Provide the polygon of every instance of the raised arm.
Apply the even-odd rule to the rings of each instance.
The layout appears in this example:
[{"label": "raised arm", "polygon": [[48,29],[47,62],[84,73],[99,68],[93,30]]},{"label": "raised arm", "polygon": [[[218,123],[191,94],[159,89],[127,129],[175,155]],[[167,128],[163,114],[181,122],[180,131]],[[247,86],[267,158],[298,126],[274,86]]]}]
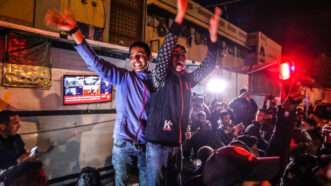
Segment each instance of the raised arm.
[{"label": "raised arm", "polygon": [[301,85],[295,85],[291,89],[289,93],[286,94],[287,98],[278,111],[277,116],[276,127],[270,141],[270,144],[267,150],[267,154],[270,156],[280,156],[280,161],[283,166],[285,166],[289,157],[290,147],[290,143],[293,132],[295,128],[295,120],[296,116],[295,114],[296,108],[301,101],[303,100],[303,96],[301,91],[302,87]]},{"label": "raised arm", "polygon": [[218,30],[219,20],[221,13],[221,9],[217,7],[216,6],[214,13],[214,14],[211,18],[209,24],[209,40],[207,46],[208,44],[208,52],[206,57],[203,61],[203,63],[199,66],[200,67],[190,74],[192,82],[192,86],[196,85],[196,84],[204,78],[214,69],[216,65],[217,51],[217,43],[218,33],[217,35]]},{"label": "raised arm", "polygon": [[170,31],[166,36],[164,41],[159,50],[157,56],[157,58],[152,62],[156,64],[156,65],[153,71],[154,83],[156,87],[159,87],[164,81],[166,77],[168,69],[169,64],[171,61],[171,54],[176,45],[177,39],[181,31],[181,25],[184,20],[184,18],[187,8],[188,0],[177,0],[177,12],[176,16],[175,21],[172,26],[171,25]]},{"label": "raised arm", "polygon": [[59,30],[64,31],[71,35],[77,45],[75,48],[86,64],[91,68],[100,76],[113,84],[119,84],[121,81],[126,70],[119,68],[112,64],[98,57],[95,53],[89,46],[85,40],[83,35],[77,25],[76,21],[71,14],[67,10],[63,13],[59,13],[51,10],[47,12],[45,17],[45,21],[47,25],[53,26]]}]

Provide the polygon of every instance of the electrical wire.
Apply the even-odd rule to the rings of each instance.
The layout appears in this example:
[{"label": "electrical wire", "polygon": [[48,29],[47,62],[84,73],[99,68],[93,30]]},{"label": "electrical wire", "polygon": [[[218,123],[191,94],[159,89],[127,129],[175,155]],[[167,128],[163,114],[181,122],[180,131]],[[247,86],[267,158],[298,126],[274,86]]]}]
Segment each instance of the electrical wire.
[{"label": "electrical wire", "polygon": [[78,128],[94,126],[107,123],[109,122],[113,122],[116,120],[114,119],[110,120],[108,120],[97,122],[90,123],[88,124],[84,124],[68,127],[64,127],[55,129],[43,130],[31,132],[20,133],[21,136],[25,135],[29,135],[45,133],[56,132],[66,130],[74,129]]}]

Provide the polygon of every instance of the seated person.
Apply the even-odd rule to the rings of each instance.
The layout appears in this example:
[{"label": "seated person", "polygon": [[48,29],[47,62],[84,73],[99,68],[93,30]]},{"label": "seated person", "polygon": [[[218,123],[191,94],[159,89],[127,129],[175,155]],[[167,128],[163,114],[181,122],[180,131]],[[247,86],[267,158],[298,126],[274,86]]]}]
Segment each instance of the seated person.
[{"label": "seated person", "polygon": [[217,141],[224,145],[228,145],[233,139],[242,134],[244,127],[241,123],[237,124],[234,124],[232,121],[232,117],[231,112],[227,111],[223,111],[220,116],[220,120],[218,122],[218,127],[216,131],[215,129],[216,137]]},{"label": "seated person", "polygon": [[194,155],[200,147],[205,146],[205,145],[214,147],[214,143],[216,142],[214,138],[213,131],[210,124],[209,120],[205,119],[207,118],[205,113],[206,112],[202,111],[198,113],[199,121],[200,122],[196,123],[197,127],[198,125],[197,130],[190,132],[192,131],[187,131],[185,135],[186,135],[186,140],[187,140],[184,146],[184,153],[187,154],[187,153],[191,153],[192,149],[193,149]]},{"label": "seated person", "polygon": [[11,111],[4,111],[0,112],[0,169],[6,169],[12,166],[29,158],[28,153],[25,149],[25,145],[22,139],[19,134],[17,134],[18,129],[19,131],[20,125],[20,120],[18,115]]},{"label": "seated person", "polygon": [[246,128],[244,134],[247,135],[256,137],[258,140],[258,147],[263,150],[266,150],[269,144],[269,139],[270,139],[272,135],[273,129],[272,127],[264,127],[268,125],[267,118],[268,112],[267,114],[266,110],[261,109],[257,112],[255,120],[249,125]]},{"label": "seated person", "polygon": [[199,111],[199,112],[192,114],[191,131],[194,133],[198,131],[201,127],[204,127],[200,125],[202,125],[206,122],[207,118],[207,115],[205,111]]},{"label": "seated person", "polygon": [[47,182],[47,177],[43,168],[42,162],[38,161],[26,161],[18,165],[14,166],[13,166],[8,169],[7,170],[0,173],[0,185],[9,186],[44,186],[48,185]]}]

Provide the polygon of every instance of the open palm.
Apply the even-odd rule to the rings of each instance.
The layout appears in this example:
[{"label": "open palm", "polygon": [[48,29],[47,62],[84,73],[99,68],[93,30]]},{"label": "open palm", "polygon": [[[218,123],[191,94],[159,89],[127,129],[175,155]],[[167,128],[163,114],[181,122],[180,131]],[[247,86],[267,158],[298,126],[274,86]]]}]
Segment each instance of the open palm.
[{"label": "open palm", "polygon": [[216,7],[214,11],[214,15],[210,18],[209,27],[210,38],[212,42],[216,42],[217,41],[217,37],[219,21],[221,14],[221,8],[217,7]]},{"label": "open palm", "polygon": [[72,29],[77,25],[76,21],[68,10],[62,13],[57,12],[53,10],[49,10],[46,14],[45,19],[46,24],[50,26],[53,26],[60,30],[67,31],[71,30]]}]

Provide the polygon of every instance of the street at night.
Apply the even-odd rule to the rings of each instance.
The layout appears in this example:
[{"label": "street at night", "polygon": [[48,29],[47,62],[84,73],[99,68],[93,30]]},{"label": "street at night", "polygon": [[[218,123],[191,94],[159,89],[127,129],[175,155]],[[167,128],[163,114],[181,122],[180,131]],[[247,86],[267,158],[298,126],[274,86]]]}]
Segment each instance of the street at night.
[{"label": "street at night", "polygon": [[324,0],[311,1],[279,0],[64,0],[47,1],[26,0],[2,0],[0,7],[0,185],[7,186],[138,186],[331,186],[331,2]]}]

